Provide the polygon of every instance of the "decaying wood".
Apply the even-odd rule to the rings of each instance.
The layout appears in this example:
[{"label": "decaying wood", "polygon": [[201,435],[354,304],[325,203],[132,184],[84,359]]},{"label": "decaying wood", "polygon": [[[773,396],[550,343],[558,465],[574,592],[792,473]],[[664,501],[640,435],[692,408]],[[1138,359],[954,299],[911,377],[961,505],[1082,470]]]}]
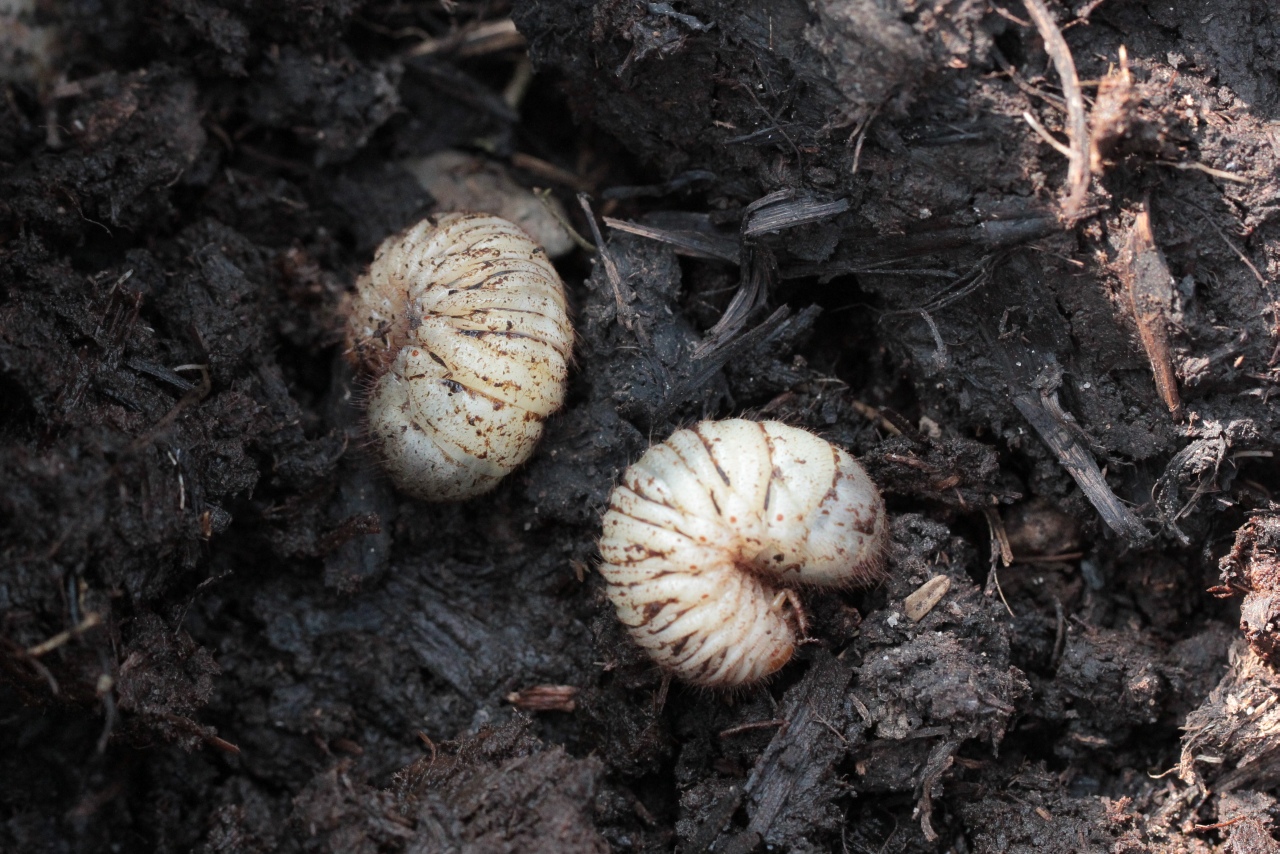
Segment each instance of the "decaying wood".
[{"label": "decaying wood", "polygon": [[789,723],[779,730],[758,760],[742,790],[742,797],[747,801],[750,818],[747,830],[737,835],[721,834],[715,845],[717,851],[770,839],[776,827],[791,814],[805,809],[813,799],[817,790],[829,785],[833,767],[844,752],[830,748],[842,740],[840,733],[846,718],[845,690],[853,673],[848,665],[828,654],[822,652],[800,683],[786,694],[779,717]]},{"label": "decaying wood", "polygon": [[633,333],[644,348],[649,349],[648,337],[643,326],[636,323],[635,312],[630,303],[632,294],[623,281],[616,262],[607,248],[591,207],[590,200],[586,194],[578,194],[578,200],[586,217],[596,244],[599,259],[605,270],[614,294],[618,320],[628,331]]},{"label": "decaying wood", "polygon": [[705,339],[694,352],[688,376],[670,389],[654,415],[666,418],[675,408],[684,403],[706,386],[713,376],[733,359],[742,356],[783,332],[789,322],[810,323],[821,310],[811,306],[793,319],[789,306],[780,306],[758,325],[744,332],[731,336],[726,335],[716,340]]},{"label": "decaying wood", "polygon": [[736,265],[739,260],[739,249],[736,241],[729,237],[702,230],[665,228],[652,225],[631,222],[603,216],[604,223],[611,228],[655,240],[672,246],[677,253],[685,256],[727,261]]},{"label": "decaying wood", "polygon": [[752,313],[763,304],[779,275],[777,261],[773,250],[759,241],[762,236],[822,220],[847,211],[849,207],[848,199],[823,201],[810,194],[797,192],[787,189],[765,195],[746,206],[739,230],[739,249],[740,283],[737,291],[719,320],[709,331],[694,353],[695,359],[719,347],[738,334]]},{"label": "decaying wood", "polygon": [[1243,641],[1238,641],[1231,651],[1229,671],[1201,707],[1187,716],[1181,758],[1178,768],[1180,776],[1189,783],[1210,786],[1221,793],[1244,787],[1266,790],[1280,783],[1280,706],[1276,702],[1280,689],[1280,677]]},{"label": "decaying wood", "polygon": [[1280,662],[1280,516],[1273,512],[1255,515],[1236,532],[1236,540],[1231,550],[1220,562],[1222,584],[1210,591],[1222,597],[1240,595],[1244,597],[1240,607],[1240,628],[1255,653],[1264,661],[1273,667]]},{"label": "decaying wood", "polygon": [[795,227],[829,218],[845,212],[850,206],[848,199],[822,200],[810,194],[787,190],[774,193],[759,200],[748,208],[748,215],[744,220],[742,230],[744,237],[754,237]]},{"label": "decaying wood", "polygon": [[937,842],[939,835],[932,826],[933,798],[940,785],[943,775],[954,763],[955,753],[959,747],[959,742],[952,740],[944,740],[935,746],[930,753],[921,777],[920,790],[916,811],[924,837],[931,842]]},{"label": "decaying wood", "polygon": [[[1088,446],[1089,438],[1058,402],[1057,389],[1061,383],[1062,367],[1051,361],[1045,364],[1029,388],[1018,379],[1014,361],[1005,345],[984,327],[980,327],[983,339],[990,352],[1003,367],[1003,373],[1010,401],[1075,481],[1109,527],[1133,545],[1149,543],[1152,535],[1137,517],[1112,491]],[[996,527],[992,526],[994,540]]]},{"label": "decaying wood", "polygon": [[565,685],[536,685],[509,693],[506,698],[508,702],[520,709],[530,711],[549,711],[572,712],[576,710],[576,699],[579,692],[578,687]]},{"label": "decaying wood", "polygon": [[1144,350],[1150,362],[1159,394],[1175,420],[1182,420],[1183,410],[1170,351],[1167,315],[1173,300],[1172,276],[1161,252],[1154,242],[1148,209],[1145,203],[1137,216],[1120,259],[1119,270]]},{"label": "decaying wood", "polygon": [[1013,397],[1014,405],[1058,459],[1060,463],[1077,483],[1103,519],[1115,532],[1135,543],[1145,543],[1151,539],[1151,535],[1136,516],[1125,506],[1109,487],[1093,456],[1059,418],[1030,394],[1020,394]]}]

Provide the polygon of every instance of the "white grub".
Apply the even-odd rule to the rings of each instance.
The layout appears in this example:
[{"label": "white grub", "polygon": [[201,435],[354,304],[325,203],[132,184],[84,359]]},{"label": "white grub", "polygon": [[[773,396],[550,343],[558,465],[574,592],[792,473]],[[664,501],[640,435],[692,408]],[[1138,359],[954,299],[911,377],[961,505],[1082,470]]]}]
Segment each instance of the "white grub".
[{"label": "white grub", "polygon": [[797,616],[790,608],[787,588],[809,586],[841,587],[869,584],[880,577],[887,540],[887,517],[881,496],[860,465],[846,452],[803,430],[778,423],[735,419],[703,422],[652,447],[622,475],[605,514],[600,549],[609,596],[635,641],[661,666],[694,685],[733,688],[761,680],[785,665],[795,649]]},{"label": "white grub", "polygon": [[51,82],[59,51],[59,33],[55,27],[38,23],[38,0],[0,0],[0,82],[29,83],[43,84]]},{"label": "white grub", "polygon": [[429,218],[383,242],[348,305],[346,337],[349,357],[373,377],[367,413],[370,438],[395,484],[406,493],[427,500],[459,500],[485,493],[530,456],[542,433],[544,421],[563,404],[573,339],[562,282],[543,250],[512,222],[488,214],[451,213]]}]

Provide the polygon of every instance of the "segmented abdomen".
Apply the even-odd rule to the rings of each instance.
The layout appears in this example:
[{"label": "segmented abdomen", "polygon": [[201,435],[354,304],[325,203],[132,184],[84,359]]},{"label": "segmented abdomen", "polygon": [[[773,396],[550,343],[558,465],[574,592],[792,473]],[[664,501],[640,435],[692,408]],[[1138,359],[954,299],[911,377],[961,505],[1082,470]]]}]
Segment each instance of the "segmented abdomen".
[{"label": "segmented abdomen", "polygon": [[736,686],[759,680],[780,668],[791,656],[797,639],[780,588],[808,585],[842,586],[868,583],[877,579],[887,538],[887,519],[879,492],[856,461],[842,450],[805,431],[779,423],[736,420],[702,423],[650,448],[623,476],[611,497],[600,547],[609,596],[632,636],[660,664],[690,682],[711,686]]},{"label": "segmented abdomen", "polygon": [[350,310],[347,336],[350,355],[376,378],[368,403],[369,433],[395,483],[409,494],[432,500],[461,499],[485,492],[529,457],[540,438],[544,420],[562,405],[573,341],[562,282],[541,248],[513,223],[487,214],[450,213],[424,221],[381,245],[367,274],[360,279]]}]

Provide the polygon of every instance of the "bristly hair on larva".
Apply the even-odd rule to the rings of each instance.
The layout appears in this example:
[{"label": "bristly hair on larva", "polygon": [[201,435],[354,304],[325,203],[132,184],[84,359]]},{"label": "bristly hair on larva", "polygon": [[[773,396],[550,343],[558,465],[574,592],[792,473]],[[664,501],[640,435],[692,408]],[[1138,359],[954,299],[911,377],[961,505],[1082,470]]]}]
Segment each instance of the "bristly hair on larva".
[{"label": "bristly hair on larva", "polygon": [[687,682],[706,687],[733,688],[763,680],[789,661],[797,644],[795,615],[789,611],[787,592],[796,588],[865,586],[881,579],[888,540],[888,521],[882,496],[860,465],[847,453],[807,431],[777,422],[733,419],[702,422],[653,446],[623,474],[604,513],[600,571],[608,583],[608,595],[634,640],[661,666]]},{"label": "bristly hair on larva", "polygon": [[428,500],[459,500],[485,493],[531,456],[548,417],[563,405],[573,342],[563,284],[544,252],[517,225],[489,214],[449,213],[427,219],[383,242],[346,306],[346,356],[371,382],[366,401],[367,433],[371,447],[398,488],[412,496]]}]

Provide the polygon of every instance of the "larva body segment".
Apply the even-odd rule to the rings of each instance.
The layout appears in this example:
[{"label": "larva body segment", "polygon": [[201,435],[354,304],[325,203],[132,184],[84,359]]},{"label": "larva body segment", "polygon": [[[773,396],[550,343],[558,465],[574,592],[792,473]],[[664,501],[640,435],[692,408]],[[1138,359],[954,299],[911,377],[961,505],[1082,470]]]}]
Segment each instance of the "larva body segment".
[{"label": "larva body segment", "polygon": [[459,500],[486,492],[529,457],[541,435],[544,421],[563,404],[573,339],[562,282],[541,249],[515,224],[487,214],[450,213],[423,221],[382,243],[348,307],[347,340],[349,356],[375,379],[368,401],[369,434],[395,484],[409,494],[428,500]]},{"label": "larva body segment", "polygon": [[779,423],[732,420],[702,423],[650,448],[624,475],[613,492],[603,522],[601,570],[621,622],[658,663],[689,682],[712,687],[734,687],[760,680],[783,666],[792,655],[797,637],[781,591],[798,585],[841,586],[867,584],[878,578],[887,541],[887,517],[881,496],[859,464],[847,453],[808,432]]}]

